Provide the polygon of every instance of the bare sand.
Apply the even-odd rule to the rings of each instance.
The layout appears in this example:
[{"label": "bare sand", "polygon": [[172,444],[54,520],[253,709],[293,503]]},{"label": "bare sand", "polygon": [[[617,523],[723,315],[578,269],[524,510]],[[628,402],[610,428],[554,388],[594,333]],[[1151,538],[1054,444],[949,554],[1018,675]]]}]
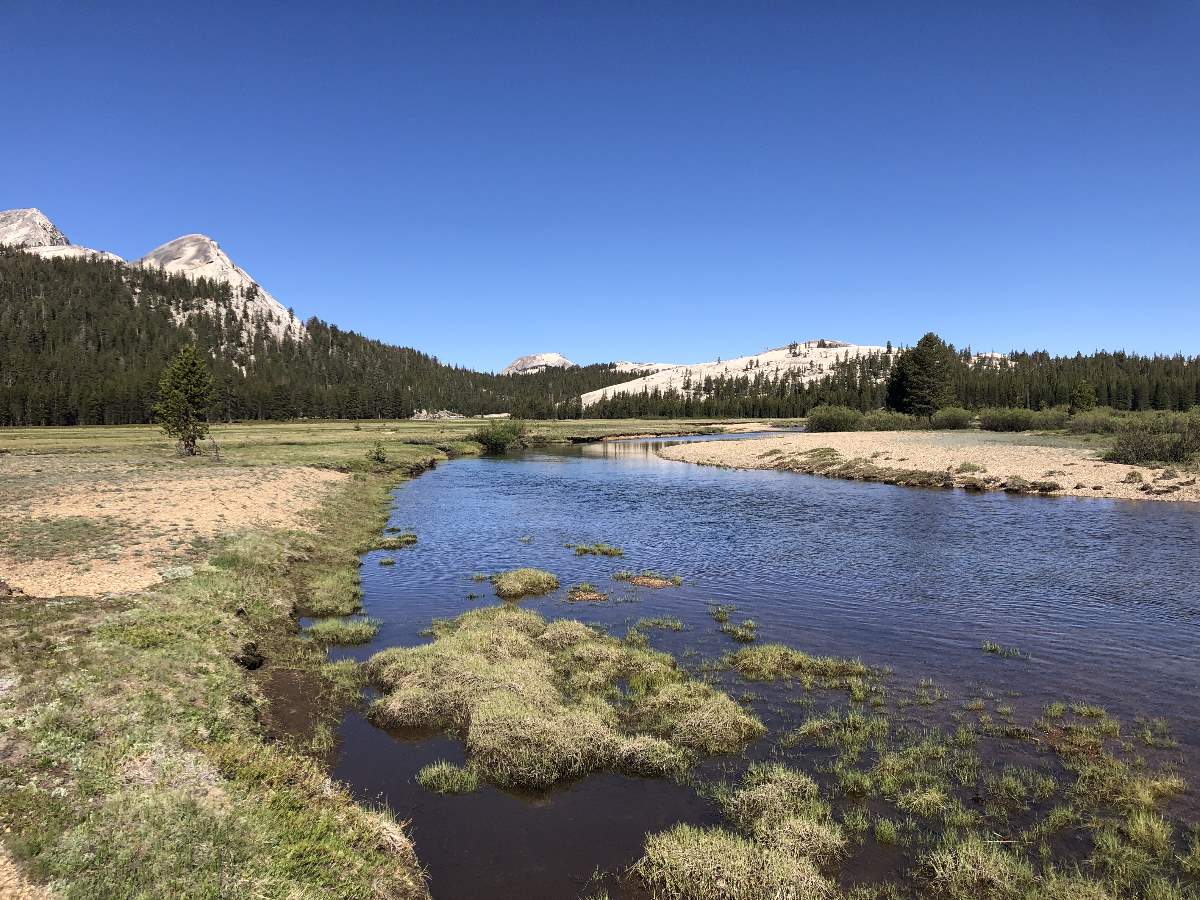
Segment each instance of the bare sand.
[{"label": "bare sand", "polygon": [[[730,468],[788,470],[841,477],[897,483],[923,484],[913,471],[933,474],[946,486],[970,487],[979,490],[1014,490],[1058,496],[1170,501],[1200,501],[1200,488],[1196,472],[1109,463],[1099,459],[1093,450],[1054,446],[1021,443],[1022,436],[971,432],[843,432],[835,433],[802,433],[770,438],[700,442],[670,446],[658,451],[663,458]],[[1130,480],[1132,471],[1140,474],[1142,481]],[[837,455],[820,451],[830,447]]]},{"label": "bare sand", "polygon": [[0,581],[27,594],[40,597],[85,596],[137,591],[180,573],[171,571],[204,556],[207,544],[225,534],[257,528],[303,528],[309,523],[307,514],[322,501],[329,487],[348,478],[345,474],[309,467],[170,466],[125,464],[78,455],[0,456]]},{"label": "bare sand", "polygon": [[1,843],[0,846],[0,900],[49,900],[52,895],[45,889],[32,884],[27,881],[10,858]]}]

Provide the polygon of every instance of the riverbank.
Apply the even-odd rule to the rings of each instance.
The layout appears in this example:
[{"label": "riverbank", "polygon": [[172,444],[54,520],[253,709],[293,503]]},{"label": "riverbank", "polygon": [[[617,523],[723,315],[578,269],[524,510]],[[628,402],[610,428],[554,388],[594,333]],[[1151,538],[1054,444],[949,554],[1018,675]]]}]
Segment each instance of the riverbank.
[{"label": "riverbank", "polygon": [[[0,456],[4,510],[0,523],[0,752],[0,894],[43,896],[287,896],[428,898],[424,876],[404,827],[387,811],[365,808],[327,775],[336,724],[362,689],[354,668],[330,663],[322,646],[297,628],[297,614],[333,595],[345,612],[359,608],[358,548],[386,525],[392,486],[448,456],[432,446],[389,444],[383,461],[368,461],[360,448],[288,444],[260,431],[252,449],[184,461],[146,444],[144,430],[96,429],[70,436],[92,438],[91,446],[62,440],[48,447],[46,431],[22,432],[42,447]],[[288,456],[304,453],[307,465],[289,464]]]},{"label": "riverbank", "polygon": [[946,432],[858,432],[804,433],[768,438],[684,444],[662,448],[659,455],[667,459],[728,468],[785,470],[831,477],[925,487],[959,488],[978,491],[1004,490],[1015,493],[1136,500],[1200,501],[1200,480],[1194,470],[1109,463],[1099,458],[1095,450],[1029,435],[950,431]]}]

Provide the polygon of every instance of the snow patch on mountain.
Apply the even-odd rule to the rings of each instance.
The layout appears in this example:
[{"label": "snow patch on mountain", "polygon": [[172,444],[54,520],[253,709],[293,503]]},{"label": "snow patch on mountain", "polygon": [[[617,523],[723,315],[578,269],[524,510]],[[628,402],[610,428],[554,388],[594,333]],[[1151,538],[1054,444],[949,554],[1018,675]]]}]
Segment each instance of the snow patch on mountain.
[{"label": "snow patch on mountain", "polygon": [[179,274],[194,279],[203,278],[228,283],[232,287],[234,312],[253,327],[262,326],[276,340],[287,338],[296,341],[308,340],[308,334],[302,323],[290,313],[281,303],[265,290],[243,269],[236,265],[214,240],[202,234],[191,234],[179,237],[156,248],[135,263],[140,266],[161,269],[169,274]]},{"label": "snow patch on mountain", "polygon": [[504,375],[527,374],[533,374],[551,368],[567,368],[577,365],[559,353],[551,352],[547,353],[533,354],[519,357],[511,362],[500,374]]},{"label": "snow patch on mountain", "polygon": [[857,345],[831,340],[810,340],[746,356],[667,368],[633,380],[582,394],[582,406],[587,407],[607,398],[622,394],[675,390],[695,396],[701,394],[704,380],[710,378],[765,375],[770,378],[783,373],[792,373],[805,383],[816,381],[830,373],[836,360],[868,354],[887,352],[884,346]]},{"label": "snow patch on mountain", "polygon": [[71,244],[69,239],[37,208],[24,208],[0,212],[0,244],[25,248],[64,246]]}]

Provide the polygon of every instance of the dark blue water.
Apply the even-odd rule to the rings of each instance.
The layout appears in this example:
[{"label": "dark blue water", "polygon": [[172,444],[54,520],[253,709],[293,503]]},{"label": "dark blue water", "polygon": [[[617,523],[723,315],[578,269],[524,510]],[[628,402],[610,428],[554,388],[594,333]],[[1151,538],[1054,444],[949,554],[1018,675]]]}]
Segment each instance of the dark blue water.
[{"label": "dark blue water", "polygon": [[[812,652],[854,656],[893,669],[899,685],[930,677],[956,698],[984,689],[1019,693],[1018,706],[1034,711],[1051,698],[1103,703],[1115,714],[1165,716],[1190,755],[1200,732],[1200,507],[1190,504],[1029,497],[902,488],[767,471],[724,470],[662,460],[654,454],[662,440],[634,440],[532,451],[513,457],[470,459],[446,463],[397,489],[392,525],[417,531],[420,542],[387,568],[371,553],[362,566],[366,612],[385,622],[373,644],[338,653],[363,658],[385,646],[417,643],[432,618],[452,616],[496,598],[471,575],[530,565],[556,572],[564,586],[558,594],[523,602],[544,615],[603,623],[618,634],[640,617],[672,615],[688,624],[681,633],[650,632],[653,645],[709,659],[734,646],[708,615],[708,603],[731,604],[758,623],[759,640],[784,642]],[[675,785],[601,775],[532,801],[488,790],[466,797],[432,797],[411,782],[418,767],[435,758],[462,759],[459,743],[442,737],[418,742],[377,731],[355,715],[346,721],[337,775],[367,798],[382,799],[413,822],[418,853],[431,871],[434,897],[575,897],[594,866],[626,865],[635,859],[644,833],[680,820],[718,821],[710,805]],[[682,588],[655,591],[628,588],[610,578],[617,569],[651,569],[685,578]],[[585,580],[612,592],[606,604],[567,604],[566,588]],[[579,557],[563,544],[602,542],[624,547],[625,558]],[[983,639],[1019,648],[1029,659],[1000,659],[980,652]]]}]

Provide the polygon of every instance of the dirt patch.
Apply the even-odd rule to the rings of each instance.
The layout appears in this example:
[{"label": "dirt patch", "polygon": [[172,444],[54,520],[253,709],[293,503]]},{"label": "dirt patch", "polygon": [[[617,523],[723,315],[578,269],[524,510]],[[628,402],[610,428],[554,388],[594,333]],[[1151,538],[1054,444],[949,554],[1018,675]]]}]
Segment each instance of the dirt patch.
[{"label": "dirt patch", "polygon": [[1063,447],[1028,445],[983,434],[886,432],[804,433],[765,439],[705,442],[670,446],[659,451],[662,458],[731,468],[788,470],[859,480],[879,481],[912,486],[957,487],[980,491],[997,490],[1048,495],[1143,500],[1200,501],[1200,482],[1195,473],[1109,463],[1094,456],[1093,451]]},{"label": "dirt patch", "polygon": [[164,466],[122,465],[104,461],[91,465],[77,457],[35,456],[0,460],[4,512],[0,514],[0,578],[29,595],[44,597],[83,596],[136,591],[187,571],[181,564],[202,554],[209,543],[225,534],[260,528],[306,528],[307,514],[322,500],[329,486],[347,478],[342,473],[307,467]]},{"label": "dirt patch", "polygon": [[4,847],[0,844],[0,900],[49,900],[53,896],[42,888],[28,882],[7,853]]}]

